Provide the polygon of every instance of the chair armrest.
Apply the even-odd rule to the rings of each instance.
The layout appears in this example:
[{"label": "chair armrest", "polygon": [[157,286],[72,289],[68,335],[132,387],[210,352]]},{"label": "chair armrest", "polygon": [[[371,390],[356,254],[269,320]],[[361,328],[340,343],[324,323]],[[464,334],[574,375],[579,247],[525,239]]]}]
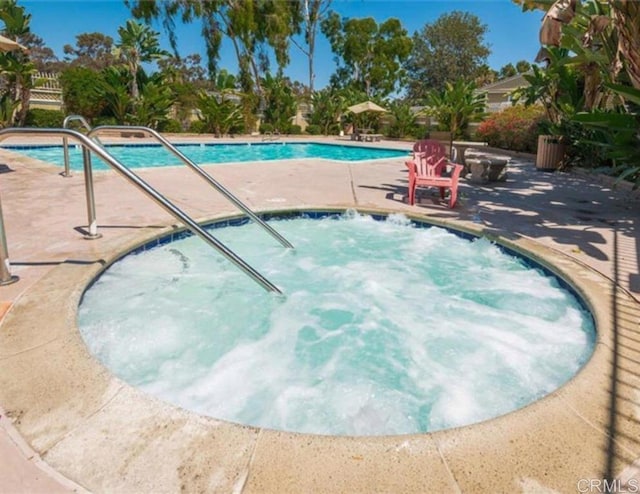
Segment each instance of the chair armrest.
[{"label": "chair armrest", "polygon": [[417,166],[414,160],[409,160],[411,161],[405,161],[405,165],[408,169],[409,175],[409,180],[415,179],[417,175]]},{"label": "chair armrest", "polygon": [[460,164],[454,163],[450,163],[453,167],[451,175],[452,181],[457,181],[459,178],[464,168],[464,166]]},{"label": "chair armrest", "polygon": [[436,172],[437,175],[442,176],[443,172],[447,170],[447,166],[449,162],[446,157],[443,156],[435,163],[434,168]]}]

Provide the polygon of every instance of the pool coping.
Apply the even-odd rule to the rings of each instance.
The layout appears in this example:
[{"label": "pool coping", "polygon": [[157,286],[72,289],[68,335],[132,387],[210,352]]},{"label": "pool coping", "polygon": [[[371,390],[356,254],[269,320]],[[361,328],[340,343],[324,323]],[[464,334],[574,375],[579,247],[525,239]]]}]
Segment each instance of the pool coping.
[{"label": "pool coping", "polygon": [[[500,243],[537,261],[572,285],[592,310],[597,329],[597,340],[592,357],[574,378],[553,393],[520,410],[478,424],[426,434],[372,437],[337,437],[279,432],[234,424],[197,415],[144,394],[111,375],[87,351],[75,325],[77,306],[86,285],[109,263],[154,238],[178,229],[173,225],[161,230],[124,236],[109,241],[100,260],[88,264],[64,263],[49,272],[15,303],[6,316],[0,338],[0,401],[24,438],[51,467],[90,491],[133,490],[167,492],[200,490],[258,492],[337,491],[362,492],[435,492],[454,491],[475,492],[533,490],[543,487],[573,492],[580,480],[602,478],[603,457],[614,448],[614,471],[619,471],[640,456],[636,443],[625,438],[640,437],[640,427],[635,420],[617,421],[618,434],[609,435],[611,388],[623,399],[616,405],[621,416],[635,417],[633,387],[614,383],[636,382],[640,366],[620,344],[621,340],[636,352],[640,345],[630,336],[640,311],[630,295],[603,275],[560,252],[523,237],[500,236]],[[450,219],[440,220],[399,210],[368,208],[352,208],[377,214],[400,213],[417,220],[497,240],[495,233],[470,222]],[[342,210],[346,208],[305,206],[302,210]],[[205,218],[210,221],[238,215],[222,214]]]}]

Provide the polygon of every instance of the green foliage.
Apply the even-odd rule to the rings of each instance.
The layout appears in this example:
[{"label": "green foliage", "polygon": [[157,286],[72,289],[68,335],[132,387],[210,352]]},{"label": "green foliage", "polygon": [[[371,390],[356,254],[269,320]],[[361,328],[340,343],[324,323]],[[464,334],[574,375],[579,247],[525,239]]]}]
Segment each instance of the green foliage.
[{"label": "green foliage", "polygon": [[259,132],[262,134],[271,133],[274,131],[274,127],[272,124],[268,123],[262,123],[259,128]]},{"label": "green foliage", "polygon": [[[24,125],[27,113],[31,90],[34,86],[33,76],[37,70],[35,64],[30,59],[28,54],[20,50],[0,53],[0,73],[3,77],[5,86],[11,98],[19,103],[15,109],[15,124],[19,126]],[[24,7],[18,5],[15,0],[0,1],[0,19],[4,24],[3,34],[12,39],[27,39],[33,36],[30,30],[31,15],[26,13]]]},{"label": "green foliage", "polygon": [[14,39],[25,36],[30,32],[30,28],[31,14],[26,13],[24,7],[17,5],[16,0],[3,0],[0,6],[0,19],[4,24],[3,34],[4,34]]},{"label": "green foliage", "polygon": [[527,61],[525,60],[521,60],[516,63],[516,69],[518,74],[522,74],[527,72],[532,69],[532,65]]},{"label": "green foliage", "polygon": [[112,116],[103,115],[95,118],[92,123],[94,127],[100,126],[104,126],[121,125],[121,124],[116,118]]},{"label": "green foliage", "polygon": [[226,1],[213,1],[201,2],[178,0],[168,0],[164,2],[153,2],[145,0],[127,0],[134,16],[149,22],[155,19],[162,19],[162,23],[168,31],[170,43],[175,52],[177,45],[177,39],[175,29],[177,19],[188,22],[198,19],[202,20],[202,35],[206,48],[210,76],[215,78],[223,35],[227,36],[235,47],[240,75],[240,84],[244,93],[255,91],[261,95],[260,81],[262,74],[268,72],[270,55],[274,57],[280,70],[289,63],[288,49],[290,37],[300,28],[300,3],[274,0],[257,2],[251,1],[230,2]]},{"label": "green foliage", "polygon": [[442,15],[433,24],[426,24],[421,31],[415,33],[413,39],[413,48],[406,64],[408,79],[408,97],[415,101],[422,101],[429,90],[444,90],[447,82],[451,83],[458,80],[473,81],[480,73],[481,67],[486,64],[490,51],[484,40],[488,27],[481,23],[478,17],[467,12],[453,11]]},{"label": "green foliage", "polygon": [[237,104],[221,95],[209,95],[205,93],[200,93],[198,100],[197,107],[199,111],[199,118],[203,125],[204,132],[213,133],[219,137],[225,134],[240,132],[244,127],[241,107]]},{"label": "green foliage", "polygon": [[593,130],[595,134],[592,139],[582,139],[581,145],[598,145],[610,161],[610,167],[607,171],[613,175],[618,176],[620,180],[624,179],[634,182],[635,188],[640,187],[640,90],[628,86],[611,84],[607,87],[626,101],[625,105],[606,111],[597,110],[589,113],[579,113],[574,117],[574,121],[578,122]]},{"label": "green foliage", "polygon": [[439,91],[434,90],[427,93],[427,113],[436,119],[441,129],[451,132],[453,138],[463,137],[470,122],[481,120],[485,114],[486,94],[476,92],[476,86],[474,82],[465,82],[461,78],[454,83],[445,83],[445,90]]},{"label": "green foliage", "polygon": [[46,128],[61,128],[64,120],[64,115],[61,111],[57,110],[34,109],[30,109],[27,114],[25,122],[25,126],[29,127]]},{"label": "green foliage", "polygon": [[476,137],[492,146],[515,151],[528,152],[536,152],[537,139],[541,132],[540,124],[544,116],[544,110],[539,106],[529,106],[515,105],[500,112],[489,115],[479,126],[476,132]]},{"label": "green foliage", "polygon": [[289,129],[288,133],[292,135],[301,135],[302,133],[302,129],[300,125],[291,125],[289,128]]},{"label": "green foliage", "polygon": [[114,52],[128,70],[130,79],[129,86],[131,99],[136,100],[139,96],[139,89],[138,76],[141,63],[148,62],[170,55],[165,51],[160,49],[158,37],[159,33],[153,31],[150,27],[132,20],[128,20],[125,25],[118,28],[120,38],[116,45]]},{"label": "green foliage", "polygon": [[191,122],[188,132],[201,134],[206,133],[205,124],[202,120],[198,120]]},{"label": "green foliage", "polygon": [[387,130],[389,137],[403,138],[408,136],[412,136],[416,133],[417,121],[416,116],[412,110],[410,104],[406,102],[396,101],[389,106],[392,122]]},{"label": "green foliage", "polygon": [[71,67],[62,72],[59,79],[61,85],[64,104],[66,113],[82,115],[90,122],[97,116],[101,114],[105,107],[105,102],[99,97],[100,89],[104,83],[103,76],[101,73],[85,67]]},{"label": "green foliage", "polygon": [[159,122],[157,131],[165,133],[179,133],[183,132],[183,128],[181,123],[177,120],[173,119],[165,119],[163,122]]},{"label": "green foliage", "polygon": [[161,59],[157,62],[163,79],[166,85],[171,91],[174,102],[173,108],[176,118],[180,121],[182,128],[188,128],[192,115],[197,103],[198,94],[211,86],[210,81],[205,80],[205,71],[200,65],[201,59],[198,54],[192,54],[184,58],[175,56]]},{"label": "green foliage", "polygon": [[548,54],[551,61],[545,69],[533,65],[532,73],[523,75],[524,79],[528,81],[530,86],[525,86],[513,92],[513,100],[527,105],[542,104],[545,108],[548,120],[556,126],[560,126],[564,120],[569,119],[579,111],[584,110],[584,99],[583,95],[584,77],[569,65],[569,53],[567,49],[548,47]]},{"label": "green foliage", "polygon": [[[321,134],[328,135],[337,129],[341,116],[345,113],[347,105],[346,99],[343,93],[335,89],[327,88],[313,93],[311,100],[313,110],[310,116],[310,124],[319,129],[316,133]],[[306,132],[312,133],[308,126]]]},{"label": "green foliage", "polygon": [[321,132],[322,131],[320,126],[315,124],[311,124],[307,126],[306,131],[308,134],[313,135],[319,135]]},{"label": "green foliage", "polygon": [[13,120],[13,115],[19,104],[19,102],[15,101],[9,92],[3,92],[0,96],[0,128],[10,127]]},{"label": "green foliage", "polygon": [[499,72],[499,79],[503,79],[515,76],[518,73],[516,68],[512,63],[508,63],[501,68]]},{"label": "green foliage", "polygon": [[[640,4],[636,2],[585,0],[576,3],[575,16],[562,25],[559,47],[544,47],[549,65],[544,69],[534,69],[531,79],[532,88],[522,93],[523,100],[528,103],[537,100],[545,104],[553,124],[551,131],[560,136],[571,145],[570,157],[584,166],[592,166],[640,184],[640,113],[637,106],[640,101],[640,59],[637,55],[640,51]],[[526,9],[535,8],[549,9],[552,3],[539,0],[514,0]]]},{"label": "green foliage", "polygon": [[128,113],[133,103],[133,100],[128,91],[128,84],[129,78],[128,71],[113,67],[109,67],[102,72],[103,77],[101,83],[97,89],[98,95],[104,103],[106,116],[110,116],[114,117],[118,125],[124,125],[127,121],[128,117]]},{"label": "green foliage", "polygon": [[99,71],[113,64],[117,61],[112,53],[113,42],[113,38],[98,32],[91,33],[83,33],[76,36],[76,47],[67,44],[63,48],[64,54],[66,55],[65,60],[69,63],[71,67],[83,67]]},{"label": "green foliage", "polygon": [[350,85],[365,92],[367,96],[385,97],[400,87],[404,81],[405,74],[403,66],[411,51],[412,41],[398,19],[391,18],[378,25],[372,17],[357,19],[341,18],[333,11],[321,24],[322,31],[327,37],[340,63],[337,73],[332,77],[332,86],[343,87]]},{"label": "green foliage", "polygon": [[158,77],[145,83],[142,87],[140,98],[133,103],[133,110],[132,114],[128,120],[131,124],[145,126],[156,129],[159,125],[167,119],[169,111],[174,101],[170,89],[163,84],[162,80]]},{"label": "green foliage", "polygon": [[271,124],[275,130],[284,132],[287,131],[291,120],[296,114],[297,106],[295,98],[290,87],[285,79],[280,75],[273,77],[268,73],[263,82],[263,86],[265,93],[264,123]]}]

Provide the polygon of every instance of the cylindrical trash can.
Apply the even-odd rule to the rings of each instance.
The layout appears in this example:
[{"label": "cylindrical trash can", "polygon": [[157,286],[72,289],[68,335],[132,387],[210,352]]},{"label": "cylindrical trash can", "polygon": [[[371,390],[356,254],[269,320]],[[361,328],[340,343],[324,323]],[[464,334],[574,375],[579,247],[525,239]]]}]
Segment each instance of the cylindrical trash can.
[{"label": "cylindrical trash can", "polygon": [[536,170],[553,171],[557,169],[565,155],[566,145],[562,142],[560,137],[549,135],[540,135],[538,138],[536,162]]}]

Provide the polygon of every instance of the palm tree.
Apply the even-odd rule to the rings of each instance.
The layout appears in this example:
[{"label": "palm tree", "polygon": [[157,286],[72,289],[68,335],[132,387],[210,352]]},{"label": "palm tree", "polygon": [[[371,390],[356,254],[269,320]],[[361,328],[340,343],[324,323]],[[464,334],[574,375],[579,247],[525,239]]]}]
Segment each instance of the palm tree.
[{"label": "palm tree", "polygon": [[480,120],[485,115],[486,95],[478,92],[474,82],[465,82],[460,79],[454,84],[447,82],[443,91],[430,91],[427,96],[428,113],[436,118],[443,129],[451,132],[451,139],[461,136],[466,130],[469,123]]},{"label": "palm tree", "polygon": [[115,44],[114,54],[121,59],[128,70],[131,78],[129,88],[131,98],[135,101],[139,99],[138,73],[142,62],[150,62],[159,58],[170,55],[165,51],[160,49],[158,38],[159,34],[146,25],[139,23],[132,20],[128,20],[125,26],[118,29],[120,40]]},{"label": "palm tree", "polygon": [[318,126],[324,135],[328,135],[338,123],[346,110],[346,100],[340,92],[334,89],[326,88],[319,91],[315,91],[311,98],[311,102],[313,109],[311,116],[311,123]]},{"label": "palm tree", "polygon": [[[1,54],[0,60],[0,71],[5,77],[7,84],[7,92],[14,101],[19,101],[18,111],[15,117],[16,125],[23,125],[26,118],[31,91],[34,86],[32,76],[36,71],[36,67],[30,60],[27,54],[19,50]],[[16,40],[27,37],[30,33],[30,26],[31,15],[26,13],[24,8],[17,5],[15,0],[0,2],[0,19],[4,24],[2,34]]]},{"label": "palm tree", "polygon": [[264,122],[272,125],[275,130],[287,133],[291,124],[291,119],[295,116],[297,108],[296,100],[288,83],[281,75],[274,77],[268,72],[263,80],[263,87],[265,95]]},{"label": "palm tree", "polygon": [[203,125],[204,131],[213,133],[219,137],[225,134],[241,129],[243,126],[243,119],[242,108],[237,104],[231,100],[223,93],[212,95],[202,92],[199,96],[197,105],[199,110],[199,118]]},{"label": "palm tree", "polygon": [[120,125],[124,124],[129,118],[129,112],[132,106],[132,99],[127,90],[126,74],[123,74],[124,69],[116,67],[109,67],[103,70],[103,79],[97,90],[99,96],[105,103],[108,110]]},{"label": "palm tree", "polygon": [[403,138],[411,134],[417,128],[417,119],[416,114],[412,111],[411,106],[407,101],[394,101],[389,105],[390,111],[393,121],[390,129],[392,137],[396,137]]}]

